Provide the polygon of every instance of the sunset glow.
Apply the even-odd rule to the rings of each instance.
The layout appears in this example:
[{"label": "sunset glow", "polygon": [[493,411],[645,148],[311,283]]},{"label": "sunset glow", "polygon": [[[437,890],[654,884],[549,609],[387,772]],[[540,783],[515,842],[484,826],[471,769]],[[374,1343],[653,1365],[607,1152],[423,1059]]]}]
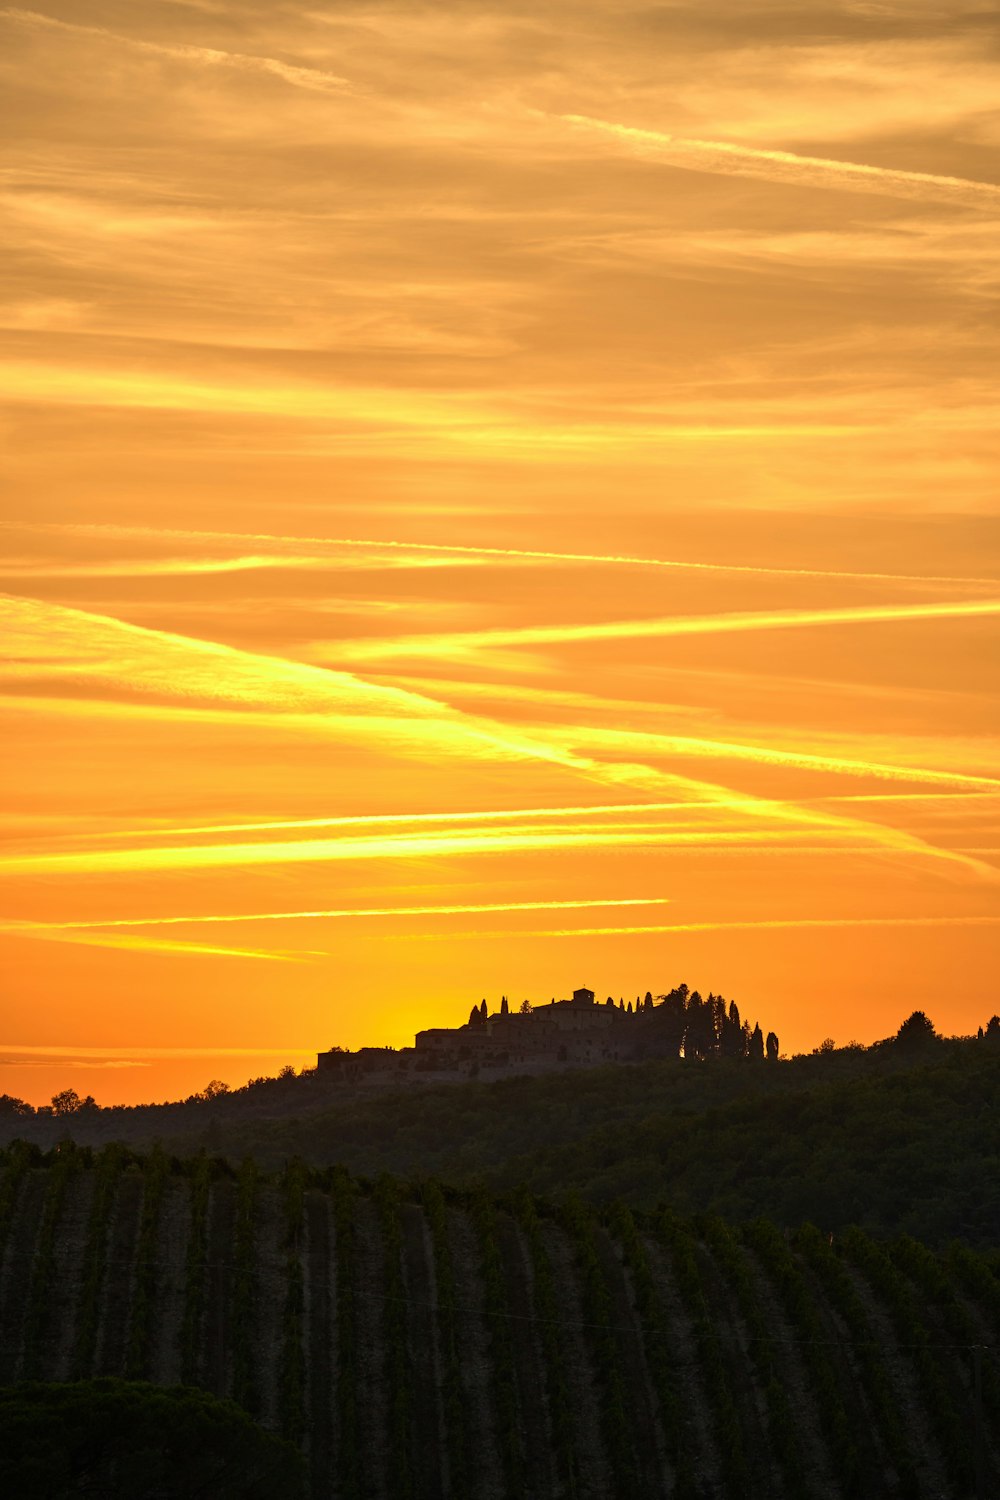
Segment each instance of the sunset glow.
[{"label": "sunset glow", "polygon": [[918,1006],[946,1033],[971,1032],[993,1012],[1000,943],[1000,531],[998,523],[997,51],[989,12],[919,6],[607,5],[317,7],[271,0],[55,0],[0,10],[8,147],[0,180],[4,425],[0,691],[4,708],[0,931],[4,986],[0,1089],[40,1103],[65,1086],[108,1102],[180,1096],[214,1077],[236,1084],[334,1045],[409,1044],[417,1027],[459,1025],[474,1001],[667,991],[682,981],[766,1017],[787,1052],[888,1035]]}]

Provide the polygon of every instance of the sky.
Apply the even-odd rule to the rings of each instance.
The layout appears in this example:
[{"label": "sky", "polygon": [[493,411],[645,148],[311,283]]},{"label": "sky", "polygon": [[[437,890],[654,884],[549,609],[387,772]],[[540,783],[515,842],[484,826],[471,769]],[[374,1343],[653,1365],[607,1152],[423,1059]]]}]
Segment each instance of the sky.
[{"label": "sky", "polygon": [[625,999],[681,983],[733,999],[792,1051],[889,1035],[918,1006],[946,1033],[970,1033],[996,1009],[1000,881],[998,412],[1000,53],[992,4],[587,3],[314,6],[265,0],[49,0],[44,9],[0,8],[5,157],[0,176],[0,311],[3,469],[0,856],[0,1088],[39,1103],[66,1086],[106,1103],[160,1099],[312,1062],[317,1048],[410,1043],[419,1026],[459,1024],[479,999],[545,1000],[583,985]]}]

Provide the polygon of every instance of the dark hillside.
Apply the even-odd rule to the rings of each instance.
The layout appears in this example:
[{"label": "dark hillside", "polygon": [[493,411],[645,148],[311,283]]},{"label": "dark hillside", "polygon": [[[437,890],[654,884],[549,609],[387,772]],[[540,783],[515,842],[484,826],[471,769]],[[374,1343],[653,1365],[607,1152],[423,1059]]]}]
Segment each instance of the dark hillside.
[{"label": "dark hillside", "polygon": [[857,1222],[874,1234],[905,1231],[936,1244],[958,1237],[979,1245],[1000,1247],[1000,1046],[958,1042],[934,1044],[928,1052],[837,1053],[776,1064],[734,1062],[650,1064],[488,1084],[474,1083],[344,1102],[322,1113],[276,1122],[244,1122],[170,1140],[170,1149],[187,1152],[205,1144],[224,1153],[249,1153],[274,1168],[293,1155],[320,1166],[337,1163],[364,1174],[434,1175],[459,1184],[482,1180],[501,1189],[521,1184],[546,1195],[573,1189],[601,1203],[619,1197],[646,1209],[665,1201],[680,1212],[714,1211],[739,1221],[762,1213],[789,1227],[808,1219],[829,1230]]},{"label": "dark hillside", "polygon": [[375,1183],[291,1163],[274,1178],[201,1156],[185,1162],[67,1146],[46,1158],[17,1145],[0,1156],[0,1385],[30,1378],[60,1382],[103,1374],[174,1385],[180,1380],[240,1402],[262,1425],[299,1445],[311,1466],[313,1495],[348,1500],[655,1500],[737,1495],[752,1500],[882,1500],[886,1497],[969,1497],[1000,1493],[1000,1265],[964,1249],[936,1255],[906,1237],[883,1245],[857,1230],[831,1240],[809,1228],[788,1237],[761,1219],[738,1231],[717,1218],[593,1208],[574,1197],[555,1207],[522,1191],[499,1197],[380,1177]]}]

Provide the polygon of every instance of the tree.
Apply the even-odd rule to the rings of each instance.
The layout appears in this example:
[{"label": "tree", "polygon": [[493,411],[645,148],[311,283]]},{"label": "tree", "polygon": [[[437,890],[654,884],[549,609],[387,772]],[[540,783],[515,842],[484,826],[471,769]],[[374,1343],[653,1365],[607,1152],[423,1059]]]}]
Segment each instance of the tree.
[{"label": "tree", "polygon": [[187,1500],[196,1496],[238,1497],[242,1500],[300,1500],[305,1494],[305,1469],[296,1449],[266,1432],[236,1405],[193,1388],[165,1388],[113,1378],[65,1384],[28,1383],[0,1389],[0,1492],[22,1500],[72,1500],[100,1496],[102,1500]]},{"label": "tree", "polygon": [[34,1114],[34,1110],[32,1106],[19,1098],[3,1092],[0,1096],[0,1116],[26,1116]]},{"label": "tree", "polygon": [[775,1032],[768,1031],[765,1042],[766,1055],[767,1061],[776,1061],[779,1057],[779,1038]]},{"label": "tree", "polygon": [[66,1089],[52,1096],[51,1104],[52,1114],[62,1117],[76,1114],[84,1103],[74,1089]]},{"label": "tree", "polygon": [[519,1008],[519,1013],[523,1015],[529,1015],[533,1013],[533,1008],[529,1000],[523,999]]},{"label": "tree", "polygon": [[501,1015],[506,1016],[509,1014],[509,1004],[506,995],[503,995],[501,1003]]},{"label": "tree", "polygon": [[759,1023],[756,1023],[750,1037],[748,1049],[748,1057],[755,1061],[764,1059],[764,1040],[762,1031]]},{"label": "tree", "polygon": [[922,1010],[916,1010],[900,1026],[895,1039],[896,1045],[903,1050],[918,1050],[937,1040],[938,1036],[934,1025]]},{"label": "tree", "polygon": [[[203,1096],[205,1100],[210,1102],[230,1092],[229,1085],[220,1080],[214,1079],[206,1085]],[[290,1065],[286,1065],[279,1073],[279,1078],[287,1078],[295,1076],[294,1068]]]}]

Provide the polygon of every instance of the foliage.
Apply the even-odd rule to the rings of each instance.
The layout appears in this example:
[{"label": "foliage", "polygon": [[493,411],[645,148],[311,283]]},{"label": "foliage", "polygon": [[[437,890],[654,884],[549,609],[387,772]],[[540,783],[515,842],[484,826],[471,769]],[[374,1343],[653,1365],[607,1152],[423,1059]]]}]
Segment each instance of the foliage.
[{"label": "foliage", "polygon": [[258,1397],[253,1360],[251,1335],[254,1322],[256,1285],[255,1270],[255,1226],[258,1191],[258,1170],[255,1162],[249,1157],[241,1165],[237,1182],[236,1216],[234,1230],[234,1272],[232,1290],[233,1364],[233,1398],[249,1412],[256,1413],[258,1406]]},{"label": "foliage", "polygon": [[627,1205],[619,1203],[611,1211],[610,1226],[621,1247],[624,1261],[631,1278],[643,1334],[646,1358],[657,1397],[669,1455],[675,1473],[674,1500],[690,1500],[697,1492],[692,1465],[681,1392],[685,1389],[671,1357],[671,1334],[663,1303],[652,1272],[647,1246]]},{"label": "foliage", "polygon": [[702,1232],[716,1264],[733,1291],[749,1336],[752,1357],[765,1393],[770,1444],[780,1459],[788,1495],[805,1500],[807,1489],[802,1457],[800,1432],[793,1418],[783,1380],[774,1339],[762,1305],[758,1281],[734,1231],[721,1220],[711,1216],[701,1221]]},{"label": "foliage", "polygon": [[584,1312],[596,1367],[601,1377],[601,1411],[616,1493],[626,1500],[636,1492],[637,1468],[627,1413],[627,1397],[614,1326],[614,1313],[605,1275],[595,1243],[593,1210],[581,1198],[571,1198],[564,1204],[561,1219],[575,1252]]},{"label": "foliage", "polygon": [[909,1350],[919,1381],[927,1411],[958,1492],[967,1492],[972,1482],[971,1457],[964,1418],[956,1409],[952,1387],[924,1320],[920,1301],[899,1275],[888,1252],[859,1230],[851,1229],[841,1242],[848,1257],[866,1279],[877,1297],[884,1303],[900,1342]]},{"label": "foliage", "polygon": [[692,1322],[704,1382],[713,1411],[715,1432],[728,1494],[741,1495],[750,1494],[750,1469],[730,1369],[722,1355],[721,1344],[696,1251],[696,1242],[690,1227],[670,1213],[664,1212],[659,1216],[656,1227],[661,1241],[670,1255],[682,1302]]},{"label": "foliage", "polygon": [[340,1494],[344,1500],[359,1500],[364,1492],[362,1482],[362,1463],[357,1396],[358,1384],[357,1249],[355,1218],[357,1186],[344,1170],[336,1167],[329,1178],[335,1228],[338,1351],[337,1392],[339,1444]]},{"label": "foliage", "polygon": [[489,1327],[493,1372],[493,1393],[498,1437],[505,1473],[507,1493],[514,1500],[523,1492],[523,1455],[518,1394],[506,1278],[497,1238],[495,1201],[483,1191],[473,1194],[469,1207],[470,1215],[479,1239],[483,1279],[485,1309]]},{"label": "foliage", "polygon": [[412,1448],[413,1444],[412,1375],[407,1335],[406,1294],[402,1263],[402,1235],[400,1219],[398,1186],[389,1176],[381,1176],[376,1185],[375,1195],[383,1241],[384,1328],[386,1375],[389,1396],[390,1428],[389,1470],[393,1496],[405,1500],[413,1493]]},{"label": "foliage", "polygon": [[439,1335],[442,1358],[442,1396],[452,1494],[460,1496],[468,1491],[469,1478],[474,1466],[474,1456],[469,1450],[469,1428],[466,1422],[461,1373],[461,1335],[452,1252],[448,1232],[446,1199],[441,1186],[432,1179],[422,1185],[421,1198],[430,1234],[433,1251]]},{"label": "foliage", "polygon": [[899,1494],[909,1500],[916,1500],[919,1490],[910,1447],[901,1422],[898,1404],[887,1370],[882,1348],[876,1337],[858,1290],[842,1259],[813,1225],[805,1225],[795,1236],[796,1248],[810,1267],[822,1292],[845,1325],[855,1358],[859,1364],[865,1392],[885,1450],[895,1470]]},{"label": "foliage", "polygon": [[557,1300],[553,1267],[543,1239],[536,1202],[524,1189],[514,1196],[514,1212],[526,1242],[533,1273],[535,1314],[543,1352],[549,1413],[557,1464],[567,1500],[574,1500],[579,1492],[579,1467],[572,1424],[567,1359]]},{"label": "foliage", "polygon": [[211,1159],[203,1153],[190,1165],[190,1226],[186,1270],[184,1308],[181,1332],[181,1361],[182,1379],[187,1384],[196,1383],[202,1359],[204,1309],[205,1305],[208,1238],[208,1209],[213,1168]]},{"label": "foliage", "polygon": [[0,1388],[0,1493],[22,1500],[75,1500],[97,1495],[103,1500],[188,1500],[200,1494],[224,1500],[300,1500],[304,1495],[304,1466],[297,1451],[266,1433],[233,1403],[220,1401],[201,1391],[106,1379],[62,1385],[30,1384]]},{"label": "foliage", "polygon": [[134,1285],[131,1308],[129,1338],[125,1373],[132,1379],[139,1379],[147,1373],[157,1274],[157,1243],[163,1199],[169,1177],[169,1162],[158,1146],[147,1156],[143,1169],[143,1193],[135,1261]]},{"label": "foliage", "polygon": [[306,1427],[305,1404],[306,1368],[304,1346],[304,1278],[301,1253],[304,1227],[304,1196],[306,1173],[301,1163],[293,1161],[286,1166],[282,1181],[285,1211],[286,1288],[279,1393],[282,1435],[296,1445],[302,1441]]},{"label": "foliage", "polygon": [[91,1373],[96,1345],[100,1293],[106,1270],[106,1255],[108,1228],[120,1176],[126,1161],[125,1149],[118,1145],[110,1145],[95,1160],[94,1187],[83,1267],[83,1283],[77,1316],[75,1345],[72,1362],[74,1378],[82,1379]]},{"label": "foliage", "polygon": [[[974,1488],[977,1383],[981,1385],[986,1493],[1000,1493],[1000,1256],[954,1245],[941,1254],[904,1235],[882,1245],[857,1229],[831,1237],[808,1225],[791,1236],[764,1220],[735,1229],[719,1218],[599,1207],[578,1197],[539,1201],[523,1188],[506,1198],[424,1182],[417,1189],[384,1175],[374,1183],[292,1162],[274,1179],[246,1161],[235,1179],[231,1253],[221,1241],[217,1182],[228,1167],[203,1155],[189,1163],[63,1148],[46,1158],[19,1146],[0,1156],[0,1201],[10,1203],[30,1172],[27,1211],[14,1214],[0,1288],[4,1368],[48,1376],[92,1361],[95,1329],[111,1318],[117,1356],[126,1370],[170,1368],[182,1314],[181,1355],[194,1382],[232,1371],[234,1390],[253,1388],[260,1410],[310,1452],[314,1494],[368,1500],[382,1464],[366,1456],[385,1450],[389,1492],[429,1500],[428,1476],[446,1476],[449,1500],[536,1494],[538,1500],[576,1500],[593,1487],[592,1463],[609,1476],[604,1491],[637,1500],[692,1500],[709,1493],[794,1500],[827,1490],[864,1500],[913,1500],[924,1494],[970,1495]],[[254,1222],[262,1192],[284,1204],[284,1259],[272,1272]],[[205,1317],[208,1219],[214,1256],[232,1267],[230,1315]],[[325,1234],[304,1255],[307,1218],[323,1189],[330,1191],[334,1232],[330,1265]],[[373,1206],[372,1271],[359,1286],[355,1206],[363,1197]],[[141,1210],[117,1217],[115,1183],[124,1168],[143,1177]],[[531,1472],[527,1455],[550,1443],[559,1478],[550,1488]],[[378,1299],[369,1348],[359,1349],[358,1297]],[[408,1274],[418,1263],[421,1217],[434,1252],[434,1276]],[[455,1288],[480,1278],[482,1303],[462,1306]],[[273,1330],[274,1356],[252,1361],[263,1330]],[[192,1212],[163,1218],[167,1191]],[[62,1479],[43,1467],[38,1481],[60,1496]],[[413,1461],[423,1444],[441,1444],[428,1463]],[[661,1432],[673,1477],[663,1482]],[[117,1266],[107,1262],[111,1215]],[[469,1323],[478,1352],[466,1367]],[[497,1435],[479,1451],[471,1442],[489,1430]],[[414,1360],[415,1330],[430,1341]],[[337,1316],[328,1318],[329,1272]]]},{"label": "foliage", "polygon": [[845,1048],[770,1066],[748,1067],[744,1060],[721,1058],[709,1065],[659,1062],[495,1082],[418,1087],[375,1097],[348,1096],[335,1106],[291,1120],[219,1122],[219,1149],[273,1168],[296,1156],[320,1166],[338,1161],[354,1172],[436,1178],[461,1186],[482,1181],[498,1192],[524,1185],[543,1196],[572,1191],[601,1204],[621,1199],[648,1210],[667,1200],[680,1213],[712,1211],[736,1223],[763,1215],[790,1229],[807,1220],[832,1231],[856,1222],[877,1236],[905,1232],[928,1243],[1000,1244],[1000,1148],[990,1108],[1000,1092],[1000,1046],[985,1042],[937,1041],[929,1050],[899,1051],[894,1041],[869,1051]]},{"label": "foliage", "polygon": [[35,1249],[25,1325],[23,1366],[27,1376],[33,1376],[41,1366],[41,1343],[47,1325],[51,1291],[55,1270],[55,1258],[58,1228],[69,1184],[85,1162],[85,1155],[70,1142],[57,1149],[54,1163],[49,1173],[41,1223]]},{"label": "foliage", "polygon": [[844,1403],[843,1383],[832,1353],[829,1332],[820,1315],[816,1298],[784,1236],[769,1221],[758,1219],[745,1229],[744,1237],[771,1278],[786,1312],[803,1359],[808,1368],[838,1479],[846,1495],[864,1494],[865,1477],[851,1417]]}]

